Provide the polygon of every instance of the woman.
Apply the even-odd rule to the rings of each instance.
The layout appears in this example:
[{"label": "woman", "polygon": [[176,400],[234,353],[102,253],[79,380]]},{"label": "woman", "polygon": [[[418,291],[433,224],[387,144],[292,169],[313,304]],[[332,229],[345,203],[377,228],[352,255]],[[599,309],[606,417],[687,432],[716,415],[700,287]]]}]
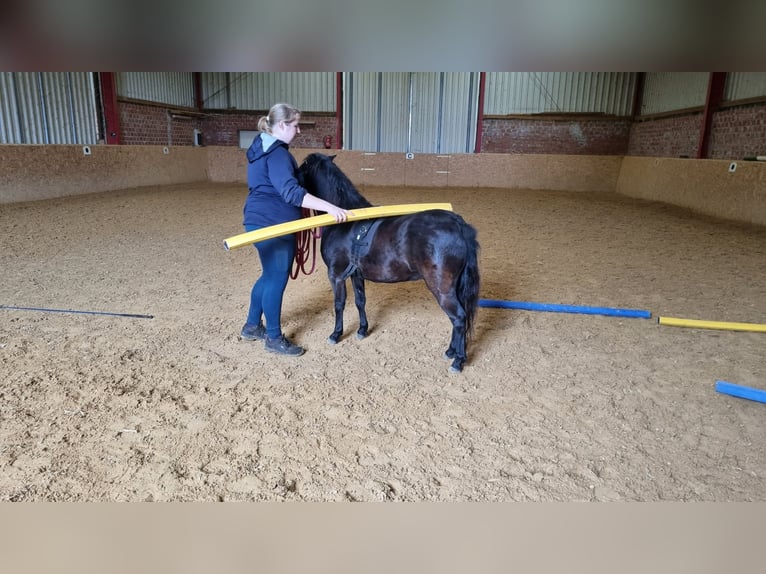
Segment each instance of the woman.
[{"label": "woman", "polygon": [[[289,145],[299,132],[300,111],[291,105],[279,102],[271,108],[268,115],[260,118],[258,125],[259,132],[247,152],[249,193],[244,206],[244,227],[247,232],[299,219],[303,208],[326,212],[335,218],[336,222],[346,221],[349,212],[308,193],[296,180],[297,162],[289,151]],[[295,255],[295,234],[291,234],[255,243],[261,261],[262,273],[252,288],[250,305],[247,320],[241,331],[241,338],[248,340],[264,340],[266,351],[293,356],[303,355],[304,349],[288,340],[281,330],[281,310],[284,292]]]}]

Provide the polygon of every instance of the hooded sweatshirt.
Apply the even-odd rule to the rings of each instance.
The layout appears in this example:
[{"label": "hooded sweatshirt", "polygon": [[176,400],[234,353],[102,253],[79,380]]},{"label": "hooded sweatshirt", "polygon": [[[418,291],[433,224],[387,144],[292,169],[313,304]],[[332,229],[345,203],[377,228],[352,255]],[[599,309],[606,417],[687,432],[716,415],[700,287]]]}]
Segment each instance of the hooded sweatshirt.
[{"label": "hooded sweatshirt", "polygon": [[265,132],[261,132],[254,139],[246,154],[248,162],[248,184],[249,192],[244,207],[244,225],[264,227],[299,219],[301,215],[301,205],[307,191],[299,185],[295,175],[298,168],[297,163],[289,150],[288,144]]}]

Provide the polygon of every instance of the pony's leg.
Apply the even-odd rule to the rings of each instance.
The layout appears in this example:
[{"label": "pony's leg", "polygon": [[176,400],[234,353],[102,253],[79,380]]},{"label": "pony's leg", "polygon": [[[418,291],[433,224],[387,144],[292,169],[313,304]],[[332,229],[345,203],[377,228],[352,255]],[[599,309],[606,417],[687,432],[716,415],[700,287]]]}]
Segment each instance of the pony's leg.
[{"label": "pony's leg", "polygon": [[333,333],[329,336],[328,341],[331,344],[336,344],[341,338],[343,331],[343,315],[347,297],[346,282],[339,275],[330,279],[333,287],[334,299],[335,323],[335,327]]},{"label": "pony's leg", "polygon": [[[460,350],[465,348],[465,314],[461,306],[456,302],[455,306],[447,304],[447,306],[440,304],[452,323],[453,327],[451,337],[449,348],[445,351],[445,357],[450,359],[454,358],[459,354]],[[457,309],[453,313],[453,308]]]},{"label": "pony's leg", "polygon": [[368,321],[366,313],[366,297],[364,280],[360,272],[356,271],[351,276],[352,283],[354,291],[355,301],[359,316],[359,328],[357,332],[357,339],[364,339],[368,334]]},{"label": "pony's leg", "polygon": [[453,326],[450,345],[445,353],[445,357],[454,359],[449,369],[452,372],[461,372],[467,359],[466,348],[466,316],[464,310],[455,297],[453,300],[455,309],[454,315],[451,311],[453,307],[452,302],[446,306],[442,304],[442,307],[450,318]]},{"label": "pony's leg", "polygon": [[453,326],[451,336],[450,344],[444,354],[446,358],[453,359],[450,369],[451,372],[461,372],[467,359],[466,348],[466,314],[464,309],[460,303],[457,296],[456,290],[454,285],[450,286],[445,292],[440,291],[438,286],[435,281],[430,281],[426,277],[426,284],[436,299],[439,305],[449,318]]}]

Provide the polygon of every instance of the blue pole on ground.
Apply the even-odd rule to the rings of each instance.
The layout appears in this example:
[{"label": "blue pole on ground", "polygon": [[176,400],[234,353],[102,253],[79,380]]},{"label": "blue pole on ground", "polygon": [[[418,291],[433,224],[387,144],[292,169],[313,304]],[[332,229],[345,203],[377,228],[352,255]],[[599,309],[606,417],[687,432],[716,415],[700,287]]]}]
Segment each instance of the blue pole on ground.
[{"label": "blue pole on ground", "polygon": [[719,380],[715,384],[715,390],[720,393],[763,403],[766,403],[766,390],[763,390],[736,384],[725,381]]},{"label": "blue pole on ground", "polygon": [[550,312],[571,313],[613,316],[629,318],[651,318],[651,312],[646,310],[628,309],[603,307],[564,305],[547,303],[543,303],[480,299],[479,302],[479,307],[488,307]]}]

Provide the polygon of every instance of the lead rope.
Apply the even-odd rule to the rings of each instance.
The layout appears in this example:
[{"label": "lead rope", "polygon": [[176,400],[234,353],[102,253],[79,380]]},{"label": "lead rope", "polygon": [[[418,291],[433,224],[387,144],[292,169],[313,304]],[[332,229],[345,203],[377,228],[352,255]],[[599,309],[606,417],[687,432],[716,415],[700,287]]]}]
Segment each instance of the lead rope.
[{"label": "lead rope", "polygon": [[[291,270],[290,279],[296,279],[301,271],[307,276],[314,272],[316,265],[316,247],[317,241],[321,236],[321,228],[300,231],[295,234],[296,242],[295,264]],[[306,208],[302,208],[302,218],[309,217],[316,215],[314,211]],[[311,258],[311,266],[309,270],[306,270],[306,264]]]}]

